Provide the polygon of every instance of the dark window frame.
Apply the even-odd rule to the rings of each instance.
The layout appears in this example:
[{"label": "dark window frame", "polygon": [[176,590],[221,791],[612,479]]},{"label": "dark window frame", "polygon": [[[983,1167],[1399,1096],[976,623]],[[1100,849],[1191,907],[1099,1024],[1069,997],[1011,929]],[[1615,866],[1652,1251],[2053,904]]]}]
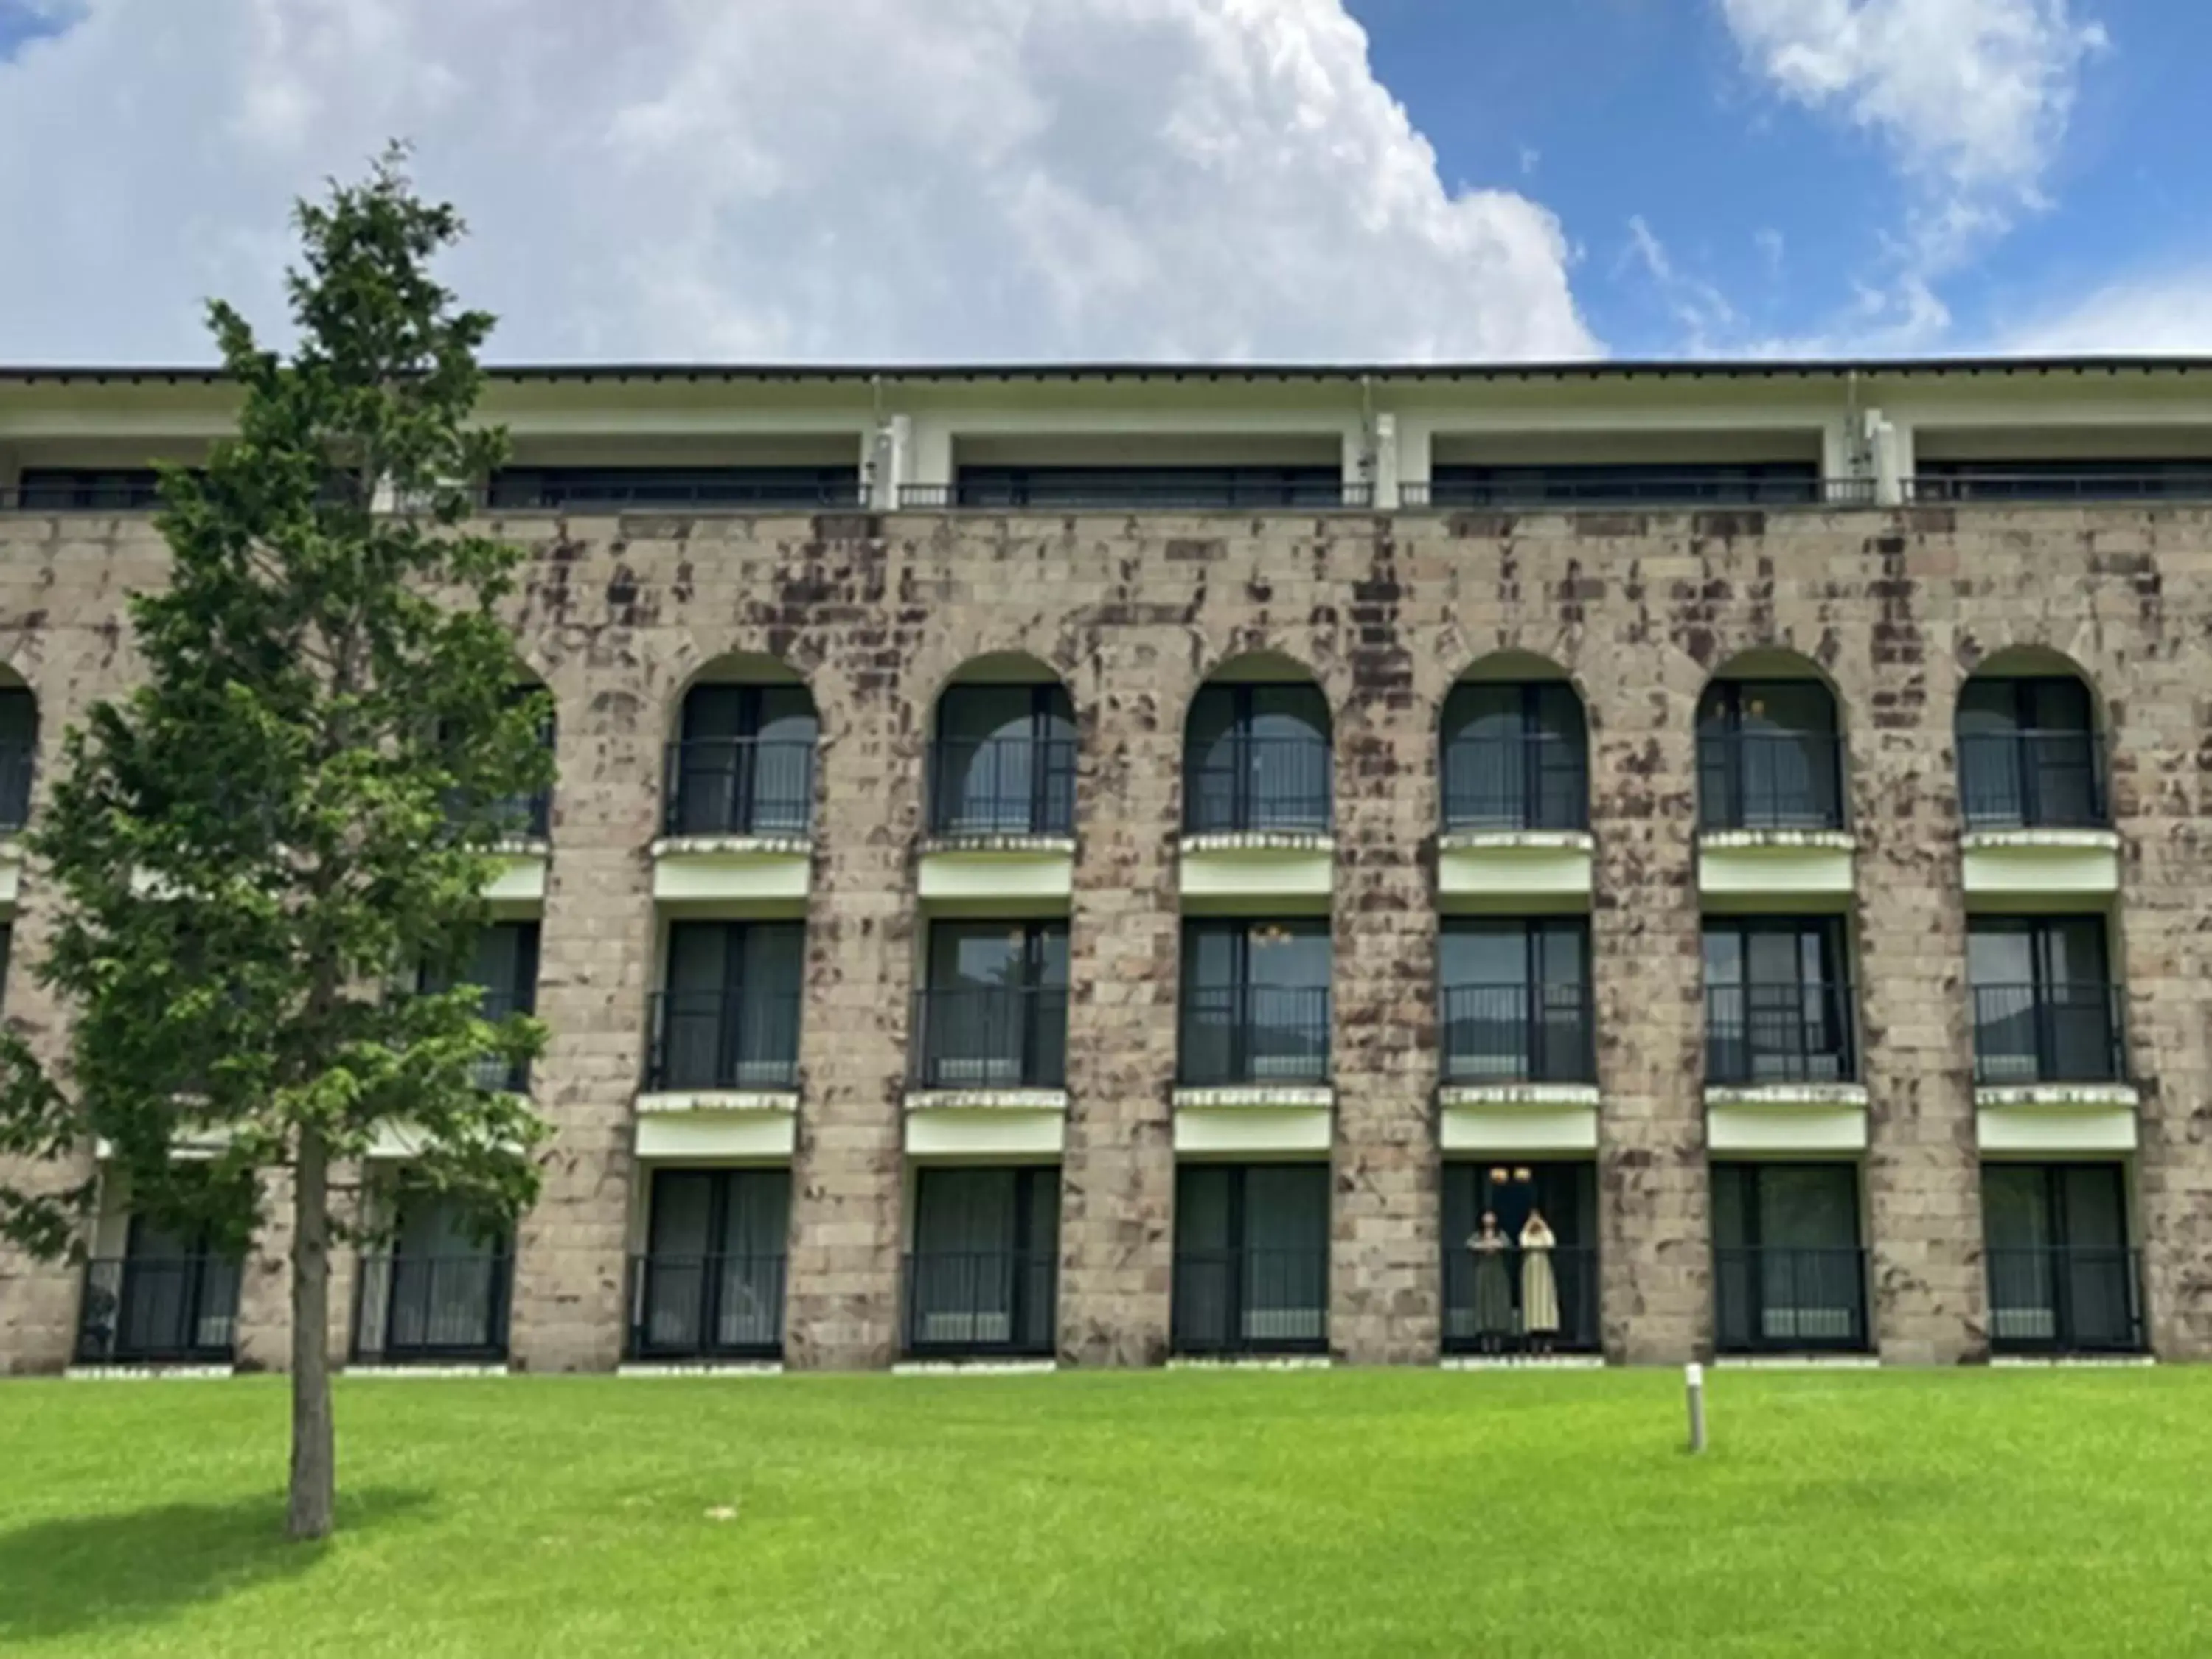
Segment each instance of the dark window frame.
[{"label": "dark window frame", "polygon": [[[1859,1065],[1856,988],[1845,917],[1831,915],[1707,915],[1700,928],[1701,975],[1705,981],[1706,1081],[1729,1086],[1856,1082]],[[1786,980],[1753,975],[1753,939],[1783,936],[1793,939],[1793,972]],[[1714,980],[1710,969],[1710,942],[1716,934],[1735,934],[1741,975],[1735,981]],[[1775,1006],[1801,1035],[1794,1045],[1762,1047],[1753,1040],[1762,1015],[1771,1022]],[[1804,968],[1807,944],[1815,944],[1823,975],[1808,980]],[[1759,1063],[1761,1054],[1784,1056],[1783,1076]],[[1717,1017],[1732,999],[1741,1012],[1734,1023]],[[1731,1063],[1723,1044],[1741,1044],[1742,1064]],[[1808,1015],[1808,998],[1818,997],[1817,1021]],[[1819,1041],[1804,1040],[1817,1023],[1822,1033]],[[1725,1035],[1731,1023],[1741,1028],[1740,1038]],[[1797,1058],[1796,1076],[1786,1062],[1793,1054]]]}]

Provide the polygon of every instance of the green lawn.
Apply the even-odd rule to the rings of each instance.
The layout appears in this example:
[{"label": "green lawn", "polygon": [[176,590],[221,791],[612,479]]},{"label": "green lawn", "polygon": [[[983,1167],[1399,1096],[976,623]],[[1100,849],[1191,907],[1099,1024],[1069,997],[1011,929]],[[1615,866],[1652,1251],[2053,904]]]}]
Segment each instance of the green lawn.
[{"label": "green lawn", "polygon": [[1373,1653],[1384,1655],[2192,1654],[2212,1652],[2212,1370],[1716,1374],[1710,1454],[1683,1455],[1679,1376],[1668,1373],[1224,1372],[951,1378],[368,1380],[340,1382],[341,1536],[319,1549],[280,1541],[285,1397],[281,1381],[0,1383],[0,1653],[356,1655]]}]

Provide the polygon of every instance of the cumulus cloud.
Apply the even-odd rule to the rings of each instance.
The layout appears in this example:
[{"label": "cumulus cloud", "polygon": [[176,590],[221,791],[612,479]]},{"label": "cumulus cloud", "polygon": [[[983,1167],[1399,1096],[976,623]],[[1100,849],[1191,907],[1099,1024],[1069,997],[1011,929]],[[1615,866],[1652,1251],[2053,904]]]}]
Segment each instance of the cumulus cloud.
[{"label": "cumulus cloud", "polygon": [[2212,269],[2121,280],[2056,307],[2033,319],[2001,333],[1992,344],[1995,349],[2033,355],[2096,354],[2181,356],[2212,353]]},{"label": "cumulus cloud", "polygon": [[1570,293],[1568,245],[1551,213],[1513,191],[1445,189],[1431,148],[1370,69],[1364,33],[1334,0],[78,0],[75,25],[0,62],[0,219],[19,233],[0,267],[0,359],[137,361],[202,355],[198,300],[218,292],[273,316],[290,197],[359,166],[389,133],[413,137],[423,185],[460,203],[476,233],[452,280],[504,317],[497,356],[830,360],[1109,356],[1497,358],[1584,355],[1596,349]]}]

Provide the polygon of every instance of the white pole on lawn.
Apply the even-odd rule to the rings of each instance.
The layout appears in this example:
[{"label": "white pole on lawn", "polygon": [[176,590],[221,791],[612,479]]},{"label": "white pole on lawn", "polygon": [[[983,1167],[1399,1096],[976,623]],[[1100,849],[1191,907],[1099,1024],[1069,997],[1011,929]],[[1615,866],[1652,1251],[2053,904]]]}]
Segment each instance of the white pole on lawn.
[{"label": "white pole on lawn", "polygon": [[1705,1449],[1707,1438],[1703,1366],[1693,1361],[1684,1367],[1689,1428],[1689,1452],[1698,1455]]}]

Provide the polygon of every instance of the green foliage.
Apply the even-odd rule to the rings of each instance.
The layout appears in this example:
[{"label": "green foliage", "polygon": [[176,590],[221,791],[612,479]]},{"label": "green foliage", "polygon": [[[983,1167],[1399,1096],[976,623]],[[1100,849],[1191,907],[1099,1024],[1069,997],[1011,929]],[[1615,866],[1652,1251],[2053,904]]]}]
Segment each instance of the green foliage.
[{"label": "green foliage", "polygon": [[[510,629],[498,616],[523,554],[466,529],[471,485],[501,459],[504,435],[471,425],[489,316],[459,308],[428,265],[462,230],[453,210],[416,198],[396,148],[362,182],[296,210],[305,260],[288,284],[299,343],[288,358],[263,348],[235,311],[214,303],[210,324],[243,398],[238,428],[202,471],[166,469],[159,526],[173,553],[171,586],[130,600],[143,684],[74,728],[30,842],[37,879],[58,890],[59,917],[40,972],[73,1019],[65,1076],[49,1075],[18,1033],[0,1055],[0,1152],[51,1159],[94,1139],[108,1143],[140,1211],[242,1244],[258,1223],[261,1173],[287,1165],[309,1132],[344,1160],[396,1129],[416,1148],[414,1175],[496,1224],[530,1201],[541,1127],[524,1101],[477,1086],[477,1063],[489,1054],[525,1060],[543,1042],[534,1020],[485,1021],[475,988],[417,994],[418,968],[450,976],[467,961],[508,800],[550,784],[544,697],[517,697]],[[0,1191],[0,1231],[46,1255],[64,1248],[88,1192]],[[189,1142],[212,1156],[173,1158]]]}]

